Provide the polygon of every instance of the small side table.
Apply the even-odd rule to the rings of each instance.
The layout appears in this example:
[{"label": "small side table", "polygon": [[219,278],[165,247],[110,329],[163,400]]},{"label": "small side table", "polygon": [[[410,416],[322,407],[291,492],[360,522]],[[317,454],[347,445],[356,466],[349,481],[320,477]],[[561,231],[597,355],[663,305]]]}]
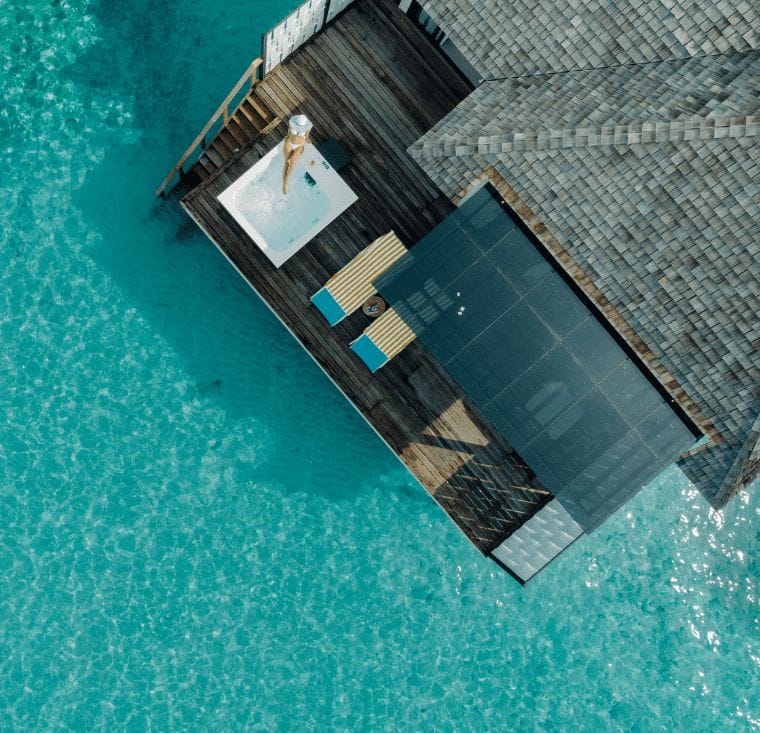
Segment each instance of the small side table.
[{"label": "small side table", "polygon": [[371,318],[376,318],[383,314],[387,307],[386,303],[382,297],[378,295],[372,295],[365,302],[362,307],[362,310],[364,314]]},{"label": "small side table", "polygon": [[336,138],[329,138],[318,146],[319,151],[333,168],[337,171],[342,170],[351,162],[352,158],[350,154],[342,144]]}]

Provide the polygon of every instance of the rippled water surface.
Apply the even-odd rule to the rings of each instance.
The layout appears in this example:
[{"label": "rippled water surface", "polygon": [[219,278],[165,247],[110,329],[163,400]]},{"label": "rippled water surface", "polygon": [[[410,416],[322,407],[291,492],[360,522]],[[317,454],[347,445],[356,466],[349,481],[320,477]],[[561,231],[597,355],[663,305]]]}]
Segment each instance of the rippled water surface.
[{"label": "rippled water surface", "polygon": [[476,553],[219,255],[173,205],[155,205],[151,192],[256,52],[259,34],[295,4],[281,0],[180,0],[170,3],[0,0],[0,340],[0,730],[213,731],[254,730],[555,731],[722,731],[751,729],[758,719],[757,492],[740,496],[724,513],[714,513],[675,469],[667,472],[593,536],[584,539],[524,591]]}]

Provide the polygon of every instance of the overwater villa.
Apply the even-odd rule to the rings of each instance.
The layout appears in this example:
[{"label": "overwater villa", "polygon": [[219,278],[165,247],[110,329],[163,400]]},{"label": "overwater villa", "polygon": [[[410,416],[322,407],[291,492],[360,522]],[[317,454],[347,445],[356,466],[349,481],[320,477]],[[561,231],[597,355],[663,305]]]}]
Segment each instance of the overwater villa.
[{"label": "overwater villa", "polygon": [[[309,0],[263,37],[262,51],[156,193],[179,195],[182,206],[476,547],[524,584],[583,534],[593,531],[665,467],[675,462],[717,508],[757,476],[760,457],[758,350],[760,343],[760,113],[757,92],[760,70],[758,5],[746,2],[552,0],[548,2],[340,0]],[[289,133],[300,151],[283,194],[284,140]]]}]

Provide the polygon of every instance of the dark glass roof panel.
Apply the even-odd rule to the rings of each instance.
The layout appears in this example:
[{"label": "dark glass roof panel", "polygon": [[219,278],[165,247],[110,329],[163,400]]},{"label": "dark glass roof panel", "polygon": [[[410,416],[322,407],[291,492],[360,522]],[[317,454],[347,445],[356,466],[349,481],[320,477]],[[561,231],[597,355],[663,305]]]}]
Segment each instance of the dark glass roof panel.
[{"label": "dark glass roof panel", "polygon": [[648,447],[659,457],[665,459],[671,454],[673,450],[684,451],[683,444],[690,439],[693,445],[694,439],[690,433],[669,406],[664,401],[655,411],[639,423],[636,430]]},{"label": "dark glass roof panel", "polygon": [[534,287],[525,297],[526,301],[534,311],[557,336],[564,337],[590,315],[590,311],[556,272],[552,271]]},{"label": "dark glass roof panel", "polygon": [[489,394],[495,395],[520,375],[553,347],[554,341],[550,333],[526,303],[520,301],[465,346],[456,356],[455,362],[457,366],[452,366],[452,373],[456,380],[462,370],[477,369],[484,388]]},{"label": "dark glass roof panel", "polygon": [[612,444],[622,437],[629,428],[622,417],[598,390],[593,390],[576,403],[553,423],[547,429],[540,437],[544,458],[553,472],[565,483],[572,481],[579,473],[600,456]]},{"label": "dark glass roof panel", "polygon": [[459,218],[459,222],[462,229],[478,246],[484,253],[496,245],[508,235],[518,231],[517,224],[505,216],[500,204],[484,191],[481,195],[487,196],[485,204],[481,206],[469,216]]},{"label": "dark glass roof panel", "polygon": [[658,472],[694,444],[694,435],[602,322],[590,304],[582,299],[557,271],[515,216],[504,209],[488,186],[475,194],[412,249],[374,285],[496,428],[585,529],[593,528]]},{"label": "dark glass roof panel", "polygon": [[502,240],[488,252],[487,256],[499,273],[522,295],[526,294],[545,277],[553,272],[551,265],[535,248],[521,231],[515,230],[511,235]]},{"label": "dark glass roof panel", "polygon": [[564,347],[558,345],[539,360],[492,400],[493,404],[498,407],[502,415],[508,418],[527,442],[533,440],[594,386],[581,366],[575,361]]},{"label": "dark glass roof panel", "polygon": [[583,361],[589,374],[597,381],[605,378],[627,359],[625,353],[595,317],[591,316],[579,324],[574,330],[570,332],[563,342],[576,358]]},{"label": "dark glass roof panel", "polygon": [[437,353],[456,353],[492,324],[520,298],[510,287],[484,287],[483,283],[488,282],[492,275],[492,269],[484,259],[479,259],[451,283],[440,288],[440,293],[435,300],[431,299],[431,306],[435,312],[435,318],[426,320],[424,339],[429,348]]},{"label": "dark glass roof panel", "polygon": [[663,401],[660,395],[632,361],[626,358],[604,379],[599,384],[599,388],[616,408],[623,414],[631,425],[635,425],[654,411]]}]

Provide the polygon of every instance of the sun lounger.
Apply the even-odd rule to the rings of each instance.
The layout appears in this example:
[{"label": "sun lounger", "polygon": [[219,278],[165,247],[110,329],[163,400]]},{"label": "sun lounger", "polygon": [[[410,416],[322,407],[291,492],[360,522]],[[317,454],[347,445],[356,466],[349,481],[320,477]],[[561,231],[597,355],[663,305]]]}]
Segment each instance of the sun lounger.
[{"label": "sun lounger", "polygon": [[366,329],[356,340],[351,343],[351,348],[364,362],[371,371],[375,372],[392,359],[417,337],[416,335],[402,319],[394,309],[390,308]]},{"label": "sun lounger", "polygon": [[325,285],[311,297],[311,301],[322,313],[331,325],[335,325],[348,315],[356,310],[372,295],[376,292],[373,281],[394,264],[407,250],[405,246],[392,230],[374,241],[327,281]]}]

